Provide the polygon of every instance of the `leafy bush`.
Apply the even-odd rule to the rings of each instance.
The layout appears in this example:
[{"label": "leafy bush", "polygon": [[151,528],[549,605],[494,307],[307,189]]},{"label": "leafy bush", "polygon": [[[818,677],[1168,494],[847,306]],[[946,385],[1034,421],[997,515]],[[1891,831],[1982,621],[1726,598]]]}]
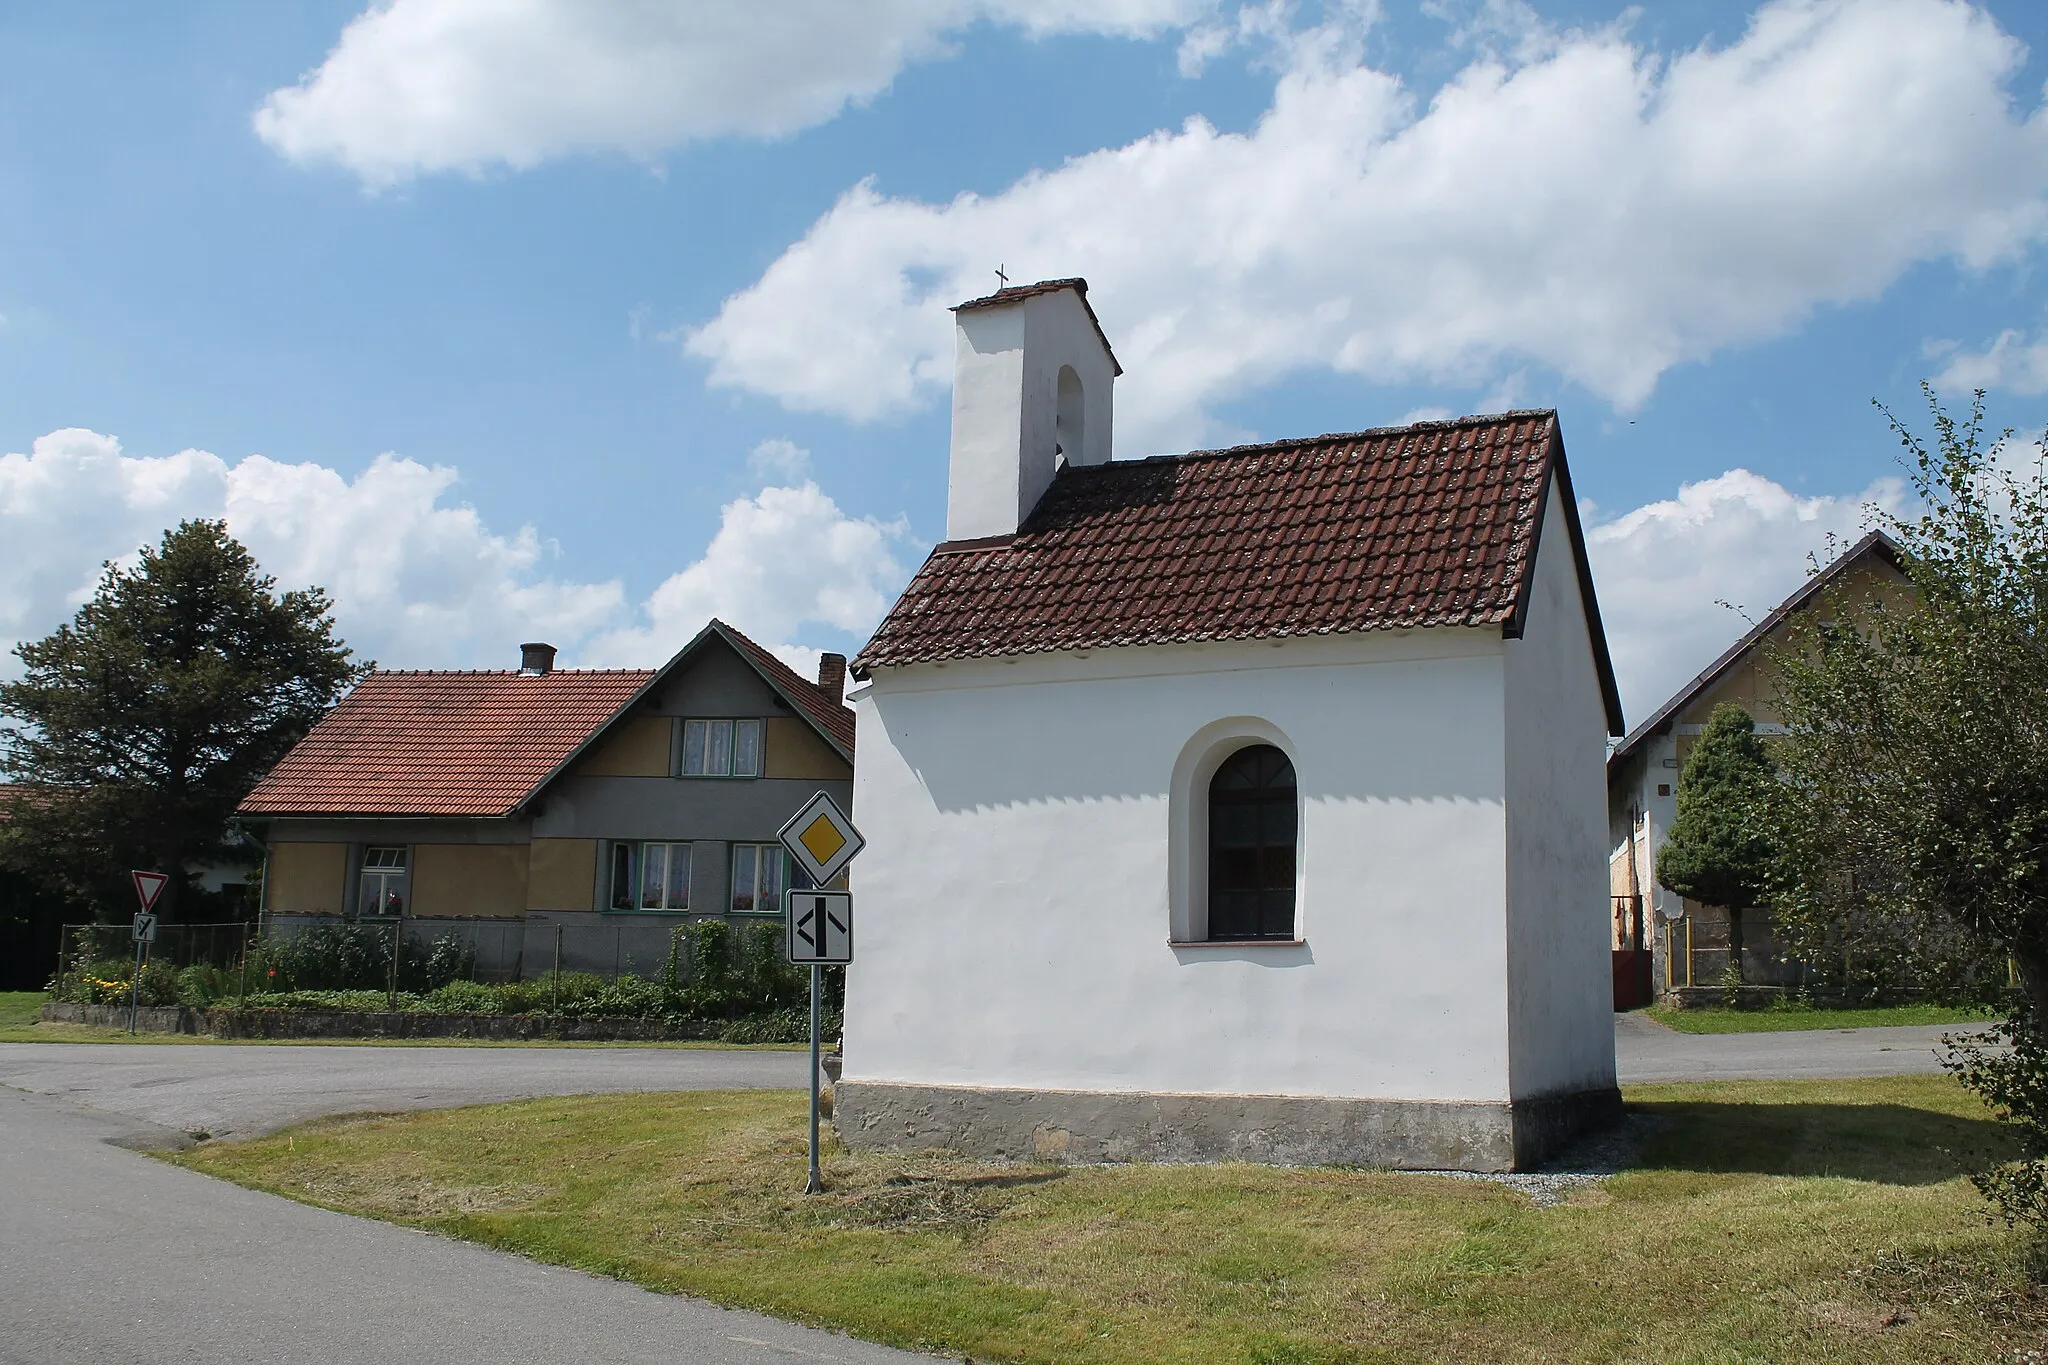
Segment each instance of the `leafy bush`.
[{"label": "leafy bush", "polygon": [[[390,997],[385,990],[304,990],[251,994],[244,1003],[250,1009],[288,1009],[357,1012],[384,1012],[390,1009]],[[418,1009],[422,997],[401,993],[397,998],[397,1008],[402,1011]]]},{"label": "leafy bush", "polygon": [[[718,1041],[739,1044],[807,1042],[809,1037],[809,1011],[806,1007],[792,1008],[730,1021],[720,1028],[717,1035]],[[821,1036],[826,1039],[839,1037],[843,1018],[837,1011],[827,1011],[821,1017]]]},{"label": "leafy bush", "polygon": [[2029,998],[2016,996],[2006,1020],[1991,1026],[1981,1044],[1969,1035],[1946,1038],[1951,1051],[1943,1063],[1965,1087],[1978,1095],[2016,1131],[2022,1158],[1972,1173],[1972,1182],[2009,1225],[2029,1225],[2038,1232],[2048,1233],[2048,1046]]},{"label": "leafy bush", "polygon": [[241,977],[238,969],[221,967],[210,964],[196,964],[177,971],[175,989],[177,1003],[192,1006],[209,1006],[234,997],[240,989]]},{"label": "leafy bush", "polygon": [[[92,959],[86,949],[77,954],[71,964],[52,978],[47,991],[53,1000],[82,1004],[125,1005],[131,1001],[131,985],[134,981],[135,964],[132,958]],[[166,964],[155,962],[146,965],[134,994],[137,1003],[144,1006],[162,1006],[180,1003],[177,972]]]},{"label": "leafy bush", "polygon": [[[290,935],[267,938],[251,953],[251,981],[259,979],[270,991],[390,989],[394,925],[370,923],[324,923],[305,927]],[[473,973],[474,951],[457,936],[444,936],[428,942],[406,933],[400,938],[397,983],[399,991],[425,993]]]},{"label": "leafy bush", "polygon": [[[172,967],[153,963],[143,972],[141,1003],[374,1012],[392,1009],[439,1013],[604,1016],[723,1024],[718,1036],[729,1042],[801,1042],[808,1033],[808,972],[784,960],[782,927],[772,920],[736,925],[714,918],[676,925],[667,960],[654,976],[624,975],[612,981],[594,972],[567,972],[507,983],[473,982],[474,949],[453,935],[425,941],[409,936],[401,942],[398,995],[390,996],[392,926],[373,923],[323,923],[251,944],[245,964]],[[126,1004],[133,959],[94,957],[86,943],[49,983],[52,999],[81,1003]],[[826,969],[824,1003],[831,1032],[843,1007],[843,971]]]}]

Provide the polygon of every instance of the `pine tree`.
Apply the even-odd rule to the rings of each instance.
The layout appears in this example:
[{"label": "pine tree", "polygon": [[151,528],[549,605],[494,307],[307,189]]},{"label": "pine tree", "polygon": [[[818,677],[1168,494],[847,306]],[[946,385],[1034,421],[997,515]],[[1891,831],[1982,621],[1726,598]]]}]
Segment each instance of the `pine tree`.
[{"label": "pine tree", "polygon": [[1743,911],[1763,903],[1773,888],[1778,858],[1767,815],[1774,766],[1746,710],[1725,702],[1713,711],[1682,770],[1674,824],[1655,858],[1658,883],[1678,895],[1728,911],[1731,968],[1738,981],[1742,975]]},{"label": "pine tree", "polygon": [[109,918],[132,908],[128,869],[153,868],[174,874],[158,908],[170,919],[191,893],[184,874],[190,864],[233,860],[228,824],[240,799],[363,673],[334,634],[328,599],[321,590],[279,592],[221,522],[198,520],[176,526],[130,570],[108,563],[92,598],[50,636],[17,646],[24,676],[0,685],[0,714],[19,723],[0,730],[0,771],[23,786],[0,836],[0,861]]}]

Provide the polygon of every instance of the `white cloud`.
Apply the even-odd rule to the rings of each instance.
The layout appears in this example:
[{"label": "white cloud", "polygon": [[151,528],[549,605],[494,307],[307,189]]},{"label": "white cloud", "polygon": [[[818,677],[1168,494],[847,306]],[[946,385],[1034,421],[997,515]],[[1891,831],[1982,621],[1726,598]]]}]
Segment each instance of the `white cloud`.
[{"label": "white cloud", "polygon": [[1935,343],[1926,348],[1930,357],[1946,357],[1947,362],[1941,372],[1931,381],[1934,387],[1946,393],[1967,392],[1979,389],[2009,391],[2024,395],[2038,395],[2048,391],[2048,340],[2030,339],[2017,329],[2006,329],[1980,351],[1959,350],[1953,343]]},{"label": "white cloud", "polygon": [[782,438],[771,438],[758,443],[747,455],[747,469],[752,476],[764,482],[780,480],[785,483],[794,483],[809,479],[811,471],[810,455],[808,450]]},{"label": "white cloud", "polygon": [[1899,479],[1881,479],[1855,497],[1801,496],[1764,476],[1740,469],[1681,487],[1676,495],[1606,519],[1586,508],[1588,552],[1626,715],[1631,726],[1645,718],[1803,582],[1810,556],[1826,557],[1829,536],[1848,543],[1868,529],[1868,507],[1899,511],[1908,496]]},{"label": "white cloud", "polygon": [[1668,368],[1795,328],[1818,307],[1877,296],[1914,262],[1951,258],[1973,269],[2016,257],[2048,231],[2048,118],[2008,98],[2024,51],[1982,11],[1953,0],[1774,0],[1732,45],[1660,56],[1615,29],[1555,35],[1526,60],[1478,57],[1424,104],[1394,76],[1362,63],[1354,37],[1324,30],[1298,35],[1269,109],[1248,133],[1223,133],[1201,120],[1029,176],[1000,193],[937,204],[887,196],[861,182],[685,343],[710,365],[710,382],[866,422],[930,404],[951,378],[950,304],[980,292],[997,260],[1021,279],[1082,274],[1128,373],[1118,386],[1119,450],[1128,454],[1196,445],[1216,429],[1212,405],[1303,368],[1482,388],[1533,364],[1627,407],[1643,402]]},{"label": "white cloud", "polygon": [[[594,662],[626,662],[666,655],[715,615],[767,645],[786,644],[805,623],[817,623],[862,637],[875,626],[909,576],[892,551],[910,541],[906,524],[849,518],[812,482],[796,487],[768,487],[755,497],[737,499],[722,508],[721,525],[702,557],[662,583],[643,604],[641,623],[600,636],[586,650]],[[798,650],[785,656],[794,665],[802,658],[815,668],[816,653]]]},{"label": "white cloud", "polygon": [[1207,12],[1208,0],[802,0],[750,5],[707,0],[667,3],[621,0],[380,0],[347,25],[323,63],[292,86],[271,92],[253,118],[259,136],[294,161],[335,161],[375,187],[426,173],[525,169],[555,157],[583,152],[614,152],[645,159],[687,141],[729,135],[775,137],[829,120],[846,106],[880,94],[907,64],[945,54],[948,35],[981,20],[1016,26],[1035,36],[1075,32],[1149,37]]},{"label": "white cloud", "polygon": [[617,581],[585,582],[560,572],[558,551],[530,525],[506,536],[490,530],[472,507],[447,503],[457,472],[385,454],[352,480],[317,463],[285,464],[255,454],[233,464],[198,449],[160,457],[129,457],[110,436],[71,428],[38,438],[29,454],[0,454],[0,648],[0,673],[15,674],[12,646],[54,630],[88,598],[105,559],[132,562],[137,549],[183,518],[222,518],[282,586],[328,588],[341,634],[358,653],[389,667],[512,667],[519,642],[539,638],[563,645],[565,663],[647,664],[665,660],[716,612],[795,661],[817,656],[793,642],[811,624],[865,635],[907,575],[888,552],[902,528],[848,518],[813,485],[770,489],[730,505],[705,557],[676,575],[636,610]]}]

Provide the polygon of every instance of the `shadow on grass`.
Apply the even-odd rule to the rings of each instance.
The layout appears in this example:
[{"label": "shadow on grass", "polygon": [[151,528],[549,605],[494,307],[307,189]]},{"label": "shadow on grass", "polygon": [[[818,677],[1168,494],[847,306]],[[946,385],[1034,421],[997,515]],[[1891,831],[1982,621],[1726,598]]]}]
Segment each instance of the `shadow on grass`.
[{"label": "shadow on grass", "polygon": [[1945,1114],[1898,1104],[1651,1102],[1631,1103],[1631,1110],[1657,1119],[1659,1132],[1646,1146],[1640,1169],[1793,1176],[1828,1176],[1907,1186],[1935,1184],[2020,1154],[2009,1130],[1993,1120]]}]

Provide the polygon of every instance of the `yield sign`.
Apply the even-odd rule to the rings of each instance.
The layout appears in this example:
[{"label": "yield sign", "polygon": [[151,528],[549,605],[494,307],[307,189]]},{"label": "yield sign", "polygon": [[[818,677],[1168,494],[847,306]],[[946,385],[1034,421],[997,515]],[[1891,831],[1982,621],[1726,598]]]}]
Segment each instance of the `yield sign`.
[{"label": "yield sign", "polygon": [[140,904],[141,910],[146,913],[153,909],[169,879],[166,874],[151,871],[133,870],[131,874]]}]

